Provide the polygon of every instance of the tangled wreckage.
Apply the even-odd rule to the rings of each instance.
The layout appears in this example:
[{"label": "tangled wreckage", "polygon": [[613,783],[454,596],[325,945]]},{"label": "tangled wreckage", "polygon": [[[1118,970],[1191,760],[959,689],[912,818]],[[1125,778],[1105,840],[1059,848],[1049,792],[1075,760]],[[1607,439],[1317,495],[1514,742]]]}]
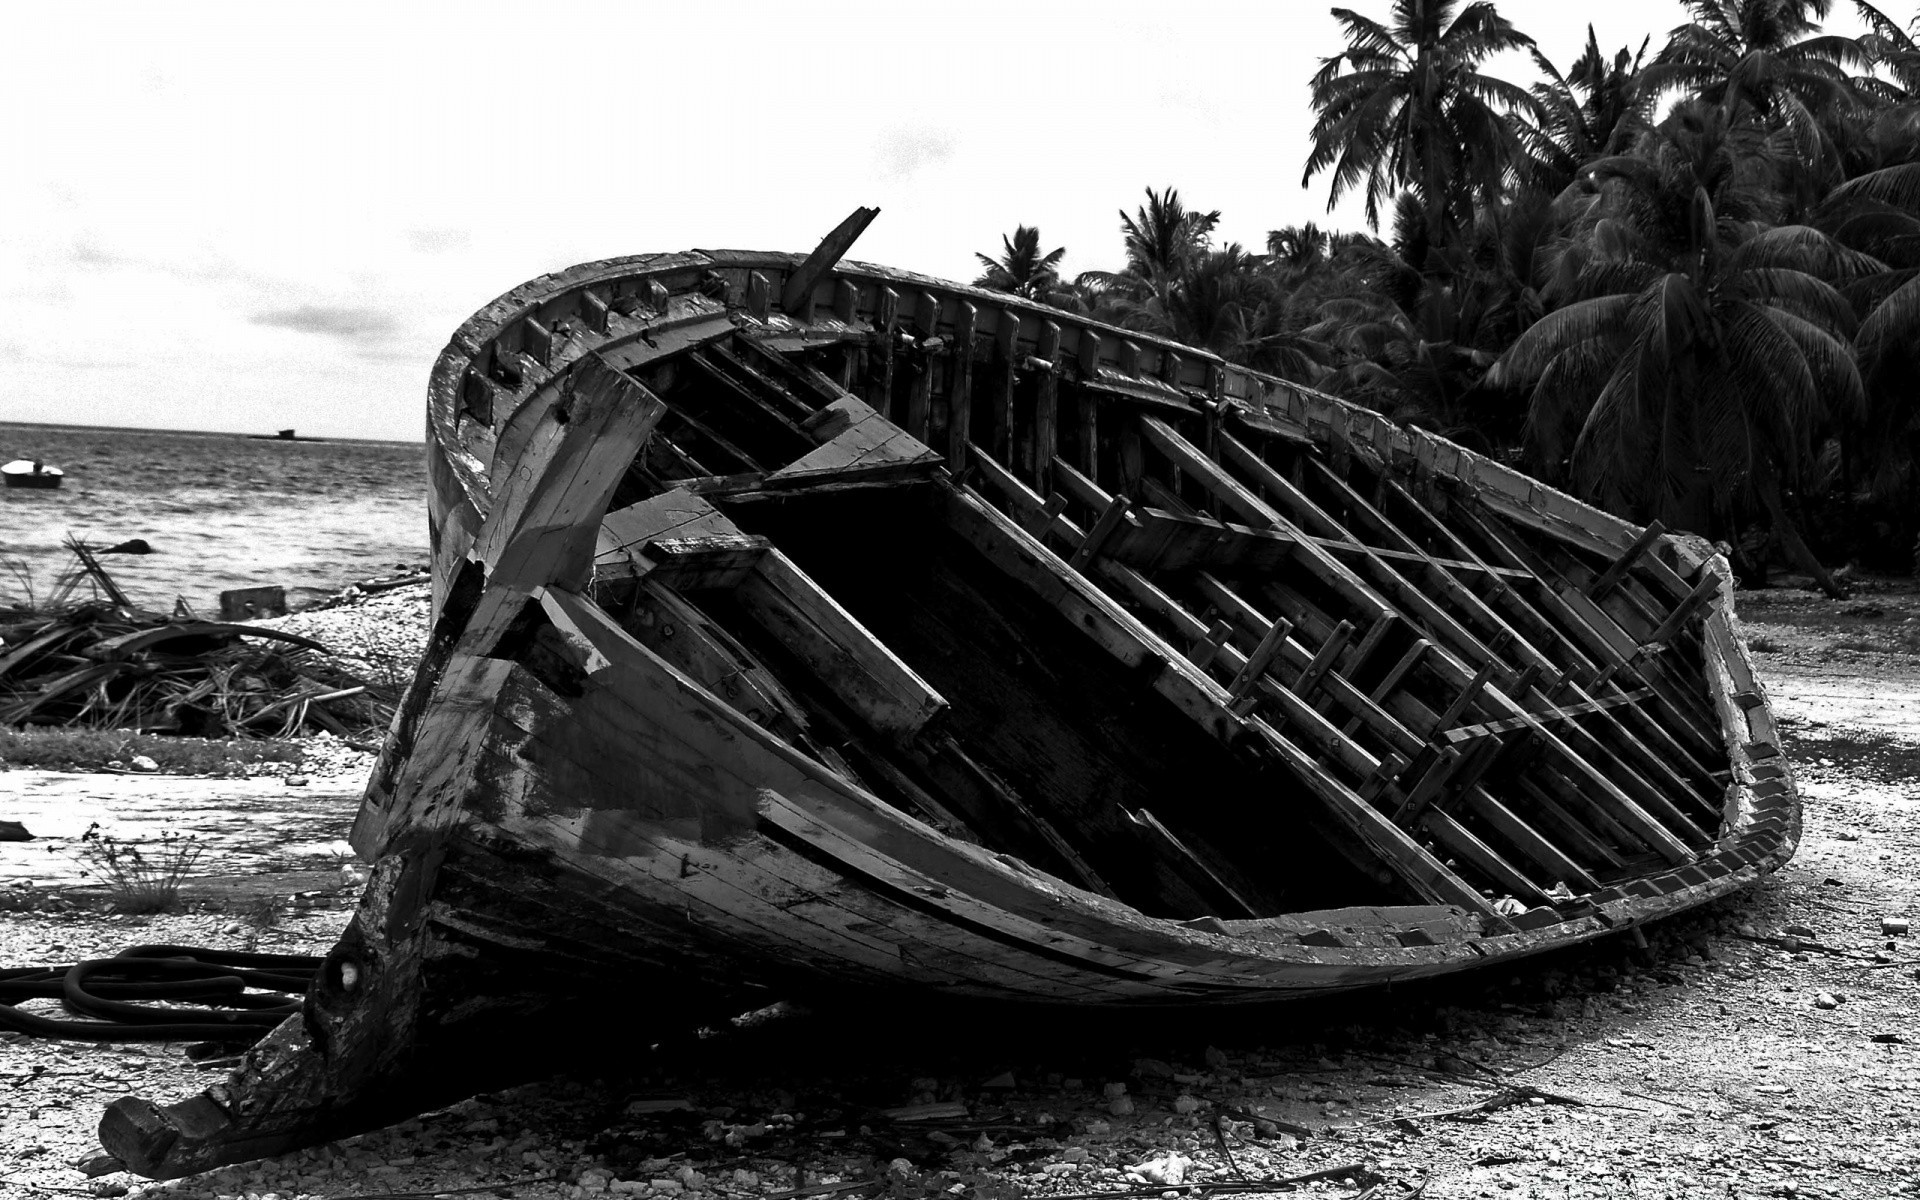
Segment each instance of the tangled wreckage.
[{"label": "tangled wreckage", "polygon": [[129,1096],[108,1111],[102,1141],[135,1172],[167,1178],[344,1135],[501,1083],[530,1018],[631,983],[628,1025],[706,1019],[822,988],[911,988],[982,999],[1127,1006],[1256,1002],[1459,971],[1630,928],[1738,889],[1786,861],[1799,837],[1798,803],[1772,718],[1733,619],[1729,565],[1702,541],[1634,527],[1444,440],[1198,351],[1007,296],[840,259],[874,212],[862,209],[810,255],[700,251],[595,262],[532,281],[486,307],[459,330],[431,376],[429,443],[437,625],[358,815],[352,842],[374,866],[358,911],[303,1004],[217,1088],[166,1108]]}]

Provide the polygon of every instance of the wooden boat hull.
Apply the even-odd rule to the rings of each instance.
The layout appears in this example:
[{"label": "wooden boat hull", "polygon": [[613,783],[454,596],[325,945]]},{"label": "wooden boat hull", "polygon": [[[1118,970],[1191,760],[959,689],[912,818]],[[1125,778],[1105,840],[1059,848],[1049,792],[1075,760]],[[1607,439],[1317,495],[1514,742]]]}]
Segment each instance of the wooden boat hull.
[{"label": "wooden boat hull", "polygon": [[797,992],[907,986],[981,1000],[1114,1005],[1247,1003],[1443,974],[1616,932],[1744,887],[1793,853],[1799,808],[1731,609],[1730,572],[1701,542],[1636,529],[1440,439],[1192,351],[997,295],[837,260],[846,226],[813,256],[701,253],[597,263],[527,284],[463,326],[434,373],[429,407],[437,626],[357,819],[353,844],[376,865],[357,915],[305,1005],[219,1091],[163,1109],[129,1097],[109,1110],[102,1141],[136,1171],[164,1178],[361,1129],[531,1068],[473,1054],[500,1030],[614,987],[673,999],[644,1020],[712,1019]]}]

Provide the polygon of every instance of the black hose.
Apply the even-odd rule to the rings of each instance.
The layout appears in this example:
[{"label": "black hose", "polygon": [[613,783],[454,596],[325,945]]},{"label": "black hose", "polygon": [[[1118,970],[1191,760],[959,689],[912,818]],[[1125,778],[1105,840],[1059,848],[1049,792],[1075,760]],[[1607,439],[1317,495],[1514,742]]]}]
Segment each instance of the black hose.
[{"label": "black hose", "polygon": [[[255,953],[170,945],[143,945],[124,950],[114,957],[56,966],[0,969],[0,1027],[35,1036],[97,1042],[204,1041],[253,1044],[298,1009],[323,960],[315,956]],[[60,999],[67,1011],[89,1020],[58,1019],[22,1012],[16,1005],[30,998]]]}]

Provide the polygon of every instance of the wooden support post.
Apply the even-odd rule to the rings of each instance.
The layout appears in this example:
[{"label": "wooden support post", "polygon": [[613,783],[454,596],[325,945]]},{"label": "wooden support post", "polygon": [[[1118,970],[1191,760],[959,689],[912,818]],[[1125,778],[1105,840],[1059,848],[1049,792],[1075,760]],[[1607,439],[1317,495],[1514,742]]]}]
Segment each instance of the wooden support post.
[{"label": "wooden support post", "polygon": [[912,372],[904,417],[904,426],[910,436],[924,444],[929,441],[933,393],[937,363],[933,353],[921,351],[916,352],[908,369]]},{"label": "wooden support post", "polygon": [[1440,717],[1434,731],[1434,736],[1440,736],[1453,727],[1478,699],[1482,691],[1491,680],[1497,669],[1496,663],[1488,662],[1481,667]]},{"label": "wooden support post", "polygon": [[1463,756],[1460,751],[1450,746],[1444,746],[1435,753],[1421,775],[1407,791],[1405,797],[1392,815],[1394,823],[1403,827],[1408,826],[1440,792],[1453,772],[1457,769]]},{"label": "wooden support post", "polygon": [[773,296],[770,283],[765,274],[757,271],[749,272],[744,306],[749,316],[762,321],[767,320],[770,314]]},{"label": "wooden support post", "polygon": [[1195,666],[1204,669],[1212,663],[1232,637],[1233,627],[1229,622],[1222,620],[1215,622],[1207,631],[1204,637],[1198,640],[1189,654],[1189,658]]},{"label": "wooden support post", "polygon": [[1684,627],[1685,623],[1719,591],[1724,581],[1712,569],[1702,568],[1702,577],[1689,593],[1672,610],[1647,640],[1648,645],[1663,645],[1671,641]]},{"label": "wooden support post", "polygon": [[1067,496],[1057,494],[1047,500],[1038,511],[1021,522],[1034,536],[1044,538],[1052,529],[1056,520],[1064,513],[1068,503]]},{"label": "wooden support post", "polygon": [[1310,698],[1347,644],[1356,628],[1350,621],[1341,620],[1297,678],[1292,690],[1303,698]]},{"label": "wooden support post", "polygon": [[584,288],[577,293],[578,313],[583,324],[589,332],[604,335],[609,332],[609,322],[610,306],[606,300],[590,289]]},{"label": "wooden support post", "polygon": [[1047,364],[1038,381],[1029,478],[1044,495],[1051,491],[1050,465],[1058,452],[1058,406],[1059,388],[1058,363],[1061,341],[1061,328],[1056,321],[1042,320],[1034,356]]},{"label": "wooden support post", "polygon": [[1587,589],[1587,596],[1597,603],[1602,600],[1626,579],[1635,563],[1652,549],[1666,531],[1664,525],[1656,519],[1648,525]]},{"label": "wooden support post", "polygon": [[835,282],[833,308],[836,319],[847,325],[853,325],[857,319],[860,290],[859,286],[850,280],[843,279]]},{"label": "wooden support post", "polygon": [[1378,769],[1357,789],[1361,797],[1371,803],[1389,789],[1399,775],[1409,768],[1410,760],[1399,753],[1389,752],[1382,759]]},{"label": "wooden support post", "polygon": [[1116,496],[1100,515],[1079,547],[1073,552],[1068,565],[1077,570],[1085,570],[1094,560],[1106,542],[1127,518],[1132,504],[1125,496]]},{"label": "wooden support post", "polygon": [[893,423],[900,424],[900,415],[893,399],[899,313],[899,293],[891,287],[883,287],[879,290],[874,323],[875,329],[874,344],[877,351],[873,384],[868,397],[869,405]]},{"label": "wooden support post", "polygon": [[1287,620],[1281,619],[1274,622],[1229,686],[1231,702],[1237,712],[1260,678],[1266,673],[1276,656],[1280,654],[1292,626]]},{"label": "wooden support post", "polygon": [[958,307],[954,319],[953,368],[949,375],[949,387],[946,395],[947,415],[947,457],[949,469],[956,473],[964,471],[967,460],[967,450],[971,436],[973,347],[977,317],[976,305],[963,301]]},{"label": "wooden support post", "polygon": [[1001,463],[1016,468],[1019,462],[1016,432],[1015,401],[1018,375],[1018,340],[1021,322],[1020,315],[1013,309],[1003,309],[997,312],[994,342],[994,359],[996,374],[992,409],[994,425],[989,443],[993,454]]}]

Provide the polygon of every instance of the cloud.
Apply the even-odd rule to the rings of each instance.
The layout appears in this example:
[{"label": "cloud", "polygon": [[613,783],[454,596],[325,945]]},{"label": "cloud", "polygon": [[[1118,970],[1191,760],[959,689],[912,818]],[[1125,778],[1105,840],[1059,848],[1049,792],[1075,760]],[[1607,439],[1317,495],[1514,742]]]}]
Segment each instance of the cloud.
[{"label": "cloud", "polygon": [[106,249],[89,237],[82,237],[75,240],[68,249],[67,257],[70,262],[85,267],[114,267],[132,264],[134,260]]},{"label": "cloud", "polygon": [[882,178],[892,181],[904,180],[924,168],[950,158],[955,150],[955,140],[951,132],[942,129],[896,126],[881,132],[876,144],[876,158]]},{"label": "cloud", "polygon": [[399,331],[399,323],[391,313],[371,308],[307,304],[288,308],[253,312],[248,319],[253,324],[336,338],[363,347],[380,346]]},{"label": "cloud", "polygon": [[466,230],[424,228],[407,230],[405,236],[414,250],[421,253],[435,254],[465,249],[470,241],[470,235]]}]

